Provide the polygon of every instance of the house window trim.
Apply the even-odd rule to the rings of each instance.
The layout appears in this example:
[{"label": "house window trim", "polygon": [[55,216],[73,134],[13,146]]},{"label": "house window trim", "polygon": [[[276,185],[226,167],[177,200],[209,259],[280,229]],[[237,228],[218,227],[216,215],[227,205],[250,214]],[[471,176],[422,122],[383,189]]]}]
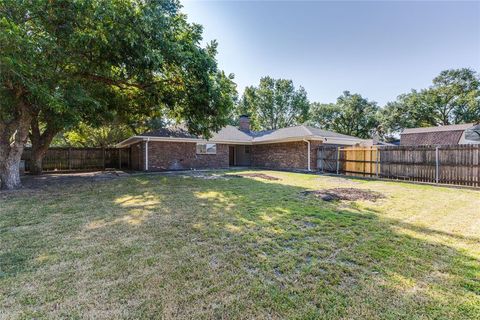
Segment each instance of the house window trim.
[{"label": "house window trim", "polygon": [[[197,143],[196,144],[196,154],[199,155],[216,155],[217,153],[217,144],[215,143],[209,143],[199,142]],[[205,146],[205,151],[199,150],[199,146]],[[214,151],[207,151],[210,149],[214,148]]]}]

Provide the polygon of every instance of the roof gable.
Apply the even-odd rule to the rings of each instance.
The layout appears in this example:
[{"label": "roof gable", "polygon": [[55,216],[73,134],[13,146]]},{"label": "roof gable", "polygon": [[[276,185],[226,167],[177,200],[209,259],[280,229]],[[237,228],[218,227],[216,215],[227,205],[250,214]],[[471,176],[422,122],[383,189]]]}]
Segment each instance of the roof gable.
[{"label": "roof gable", "polygon": [[223,128],[218,132],[213,134],[211,139],[209,140],[218,141],[224,141],[247,142],[251,142],[253,138],[250,135],[243,131],[233,126],[229,125],[227,125],[227,126]]},{"label": "roof gable", "polygon": [[308,130],[302,125],[300,126],[296,126],[278,129],[276,130],[272,130],[256,132],[252,133],[254,142],[259,142],[274,141],[286,139],[293,139],[298,138],[300,139],[305,137],[312,136],[312,133]]}]

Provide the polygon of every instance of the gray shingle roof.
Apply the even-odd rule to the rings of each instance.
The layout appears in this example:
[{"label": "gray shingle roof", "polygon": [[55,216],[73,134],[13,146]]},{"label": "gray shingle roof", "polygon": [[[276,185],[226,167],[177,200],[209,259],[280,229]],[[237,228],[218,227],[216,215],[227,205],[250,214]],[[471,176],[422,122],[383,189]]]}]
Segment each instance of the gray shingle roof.
[{"label": "gray shingle roof", "polygon": [[337,133],[338,132],[329,131],[310,126],[304,126],[315,136],[317,136],[335,138],[357,139],[361,140],[361,139],[351,136],[343,134]]},{"label": "gray shingle roof", "polygon": [[310,131],[309,131],[303,126],[292,126],[294,127],[281,128],[281,129],[265,131],[254,133],[253,142],[262,142],[274,140],[290,139],[299,138],[312,135]]},{"label": "gray shingle roof", "polygon": [[199,137],[198,136],[191,134],[185,129],[181,127],[173,127],[169,128],[163,128],[144,133],[140,136],[155,137],[164,137],[181,138],[185,138],[196,139]]},{"label": "gray shingle roof", "polygon": [[[329,138],[335,138],[352,140],[360,142],[364,140],[355,137],[324,130],[314,127],[301,125],[274,130],[258,131],[243,131],[234,126],[228,125],[212,135],[210,141],[233,142],[243,142],[248,143],[290,140],[309,138],[316,138],[320,139]],[[203,139],[201,137],[190,134],[186,129],[180,126],[176,127],[161,129],[142,134],[141,136],[150,137],[180,138],[197,139]]]},{"label": "gray shingle roof", "polygon": [[227,126],[223,128],[218,132],[212,135],[212,138],[209,140],[216,141],[222,141],[243,142],[250,142],[253,140],[252,136],[251,136],[245,132],[233,126],[229,125],[227,125]]}]

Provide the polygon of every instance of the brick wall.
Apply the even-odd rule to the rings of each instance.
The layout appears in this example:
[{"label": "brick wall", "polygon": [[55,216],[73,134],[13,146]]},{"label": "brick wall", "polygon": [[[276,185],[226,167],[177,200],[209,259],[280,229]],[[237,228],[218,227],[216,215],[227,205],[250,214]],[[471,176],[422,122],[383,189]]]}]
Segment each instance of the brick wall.
[{"label": "brick wall", "polygon": [[[294,142],[270,144],[252,145],[252,166],[265,168],[280,169],[298,169],[305,170],[308,168],[307,161],[308,158],[307,143],[303,141],[297,141],[299,142]],[[316,170],[316,164],[317,150],[321,142],[311,141],[311,169]]]},{"label": "brick wall", "polygon": [[153,171],[168,170],[179,170],[209,168],[227,168],[229,165],[229,156],[228,145],[222,144],[217,144],[217,154],[208,154],[196,155],[196,143],[186,142],[167,142],[151,141],[148,143],[149,149],[149,170]]},{"label": "brick wall", "polygon": [[[229,154],[228,145],[224,144],[217,144],[217,155],[196,155],[196,143],[188,142],[167,142],[151,141],[148,143],[149,149],[149,170],[153,171],[170,170],[181,170],[211,168],[229,168]],[[251,163],[252,167],[279,169],[292,169],[307,170],[307,143],[303,141],[294,142],[256,145],[251,146]],[[131,162],[133,170],[145,170],[145,165],[144,159],[145,151],[145,141],[131,146]],[[321,142],[311,141],[311,169],[316,170],[317,150]]]}]

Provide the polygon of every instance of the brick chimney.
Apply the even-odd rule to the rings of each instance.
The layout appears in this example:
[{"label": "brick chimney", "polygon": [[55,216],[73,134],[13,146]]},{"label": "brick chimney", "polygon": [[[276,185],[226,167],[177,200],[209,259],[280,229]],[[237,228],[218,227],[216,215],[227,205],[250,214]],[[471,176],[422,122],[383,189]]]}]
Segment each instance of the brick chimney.
[{"label": "brick chimney", "polygon": [[241,115],[239,119],[239,129],[243,131],[249,132],[250,130],[250,123],[249,116],[247,115]]}]

